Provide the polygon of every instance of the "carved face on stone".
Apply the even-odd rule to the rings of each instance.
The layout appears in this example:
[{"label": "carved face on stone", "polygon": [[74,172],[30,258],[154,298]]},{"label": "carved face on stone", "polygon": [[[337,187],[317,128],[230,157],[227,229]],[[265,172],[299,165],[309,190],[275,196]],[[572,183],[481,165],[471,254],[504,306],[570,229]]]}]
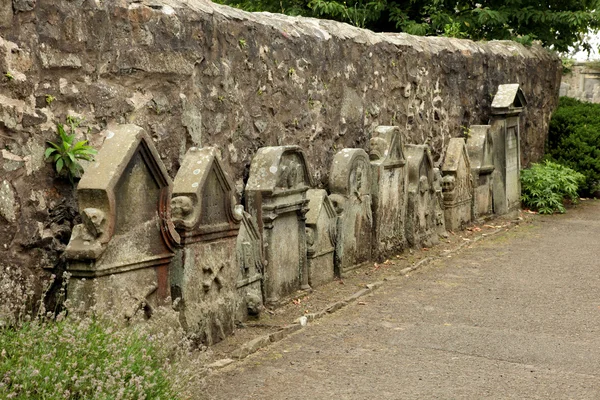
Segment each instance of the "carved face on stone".
[{"label": "carved face on stone", "polygon": [[313,229],[309,227],[307,227],[305,228],[307,247],[309,248],[313,247],[313,246],[315,243],[315,233]]},{"label": "carved face on stone", "polygon": [[443,191],[448,192],[453,191],[455,188],[456,184],[456,180],[454,176],[450,175],[447,175],[443,177],[442,184]]},{"label": "carved face on stone", "polygon": [[186,196],[179,196],[171,199],[171,211],[173,219],[177,219],[181,220],[185,219],[192,213],[193,209],[193,204],[192,199]]},{"label": "carved face on stone", "polygon": [[87,208],[82,211],[81,215],[85,228],[92,237],[95,238],[99,237],[103,233],[104,229],[105,214],[102,210],[95,208]]},{"label": "carved face on stone", "polygon": [[385,157],[387,149],[387,142],[382,138],[377,137],[370,139],[370,144],[371,148],[370,157],[371,160],[378,160]]}]

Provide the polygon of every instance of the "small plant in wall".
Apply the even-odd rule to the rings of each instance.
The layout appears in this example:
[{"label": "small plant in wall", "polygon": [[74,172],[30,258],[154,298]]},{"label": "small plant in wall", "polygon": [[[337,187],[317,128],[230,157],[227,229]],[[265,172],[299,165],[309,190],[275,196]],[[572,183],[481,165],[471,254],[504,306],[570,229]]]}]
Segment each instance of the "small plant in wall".
[{"label": "small plant in wall", "polygon": [[63,124],[57,124],[57,132],[60,139],[56,142],[47,142],[49,146],[46,148],[45,155],[46,160],[53,162],[56,171],[59,175],[66,176],[73,185],[74,179],[80,177],[84,169],[79,162],[81,160],[91,161],[97,152],[92,146],[89,146],[87,140],[75,141],[76,131],[80,121],[72,117],[67,117],[67,121],[69,133],[67,133]]}]

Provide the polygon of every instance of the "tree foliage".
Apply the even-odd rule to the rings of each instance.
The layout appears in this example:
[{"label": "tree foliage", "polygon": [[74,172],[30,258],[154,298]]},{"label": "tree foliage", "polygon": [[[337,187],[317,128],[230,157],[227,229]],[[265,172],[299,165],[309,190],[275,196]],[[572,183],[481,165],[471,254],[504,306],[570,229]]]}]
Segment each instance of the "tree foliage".
[{"label": "tree foliage", "polygon": [[505,39],[527,43],[538,39],[544,46],[551,47],[560,52],[566,52],[570,46],[591,49],[585,35],[590,31],[597,31],[600,27],[600,0],[477,0],[406,0],[400,1],[378,0],[214,0],[216,2],[244,9],[248,11],[265,11],[332,19],[350,23],[356,26],[371,29],[375,31],[394,31],[420,35],[447,36],[480,40]]}]

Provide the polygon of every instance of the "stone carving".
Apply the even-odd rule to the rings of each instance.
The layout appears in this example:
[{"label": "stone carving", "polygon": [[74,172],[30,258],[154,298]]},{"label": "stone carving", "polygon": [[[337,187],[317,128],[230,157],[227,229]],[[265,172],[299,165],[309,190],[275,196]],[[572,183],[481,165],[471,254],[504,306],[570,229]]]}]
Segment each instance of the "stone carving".
[{"label": "stone carving", "polygon": [[307,193],[309,211],[306,215],[306,233],[309,283],[312,287],[320,285],[333,280],[334,276],[334,256],[337,220],[337,214],[325,190],[321,189],[310,189]]},{"label": "stone carving", "polygon": [[179,237],[169,219],[169,200],[172,183],[149,137],[142,128],[134,125],[121,125],[105,132],[106,139],[94,162],[89,165],[77,188],[77,195],[83,223],[74,227],[71,238],[65,253],[72,279],[69,285],[69,297],[78,304],[82,302],[90,306],[95,303],[99,309],[106,309],[111,306],[119,310],[128,310],[126,315],[131,315],[136,307],[143,307],[147,310],[163,302],[170,294],[168,266],[174,255],[174,245],[179,242]]},{"label": "stone carving", "polygon": [[362,149],[344,149],[334,156],[329,185],[330,193],[330,198],[338,215],[338,220],[335,259],[336,273],[341,276],[347,272],[371,260],[372,252],[372,232],[373,222],[371,204],[371,173],[368,154]]},{"label": "stone carving", "polygon": [[373,198],[373,249],[380,258],[392,252],[398,253],[402,251],[406,244],[406,240],[404,232],[404,222],[406,215],[406,195],[407,185],[406,180],[407,176],[404,167],[406,162],[399,128],[390,126],[379,126],[374,131],[370,140],[370,160],[373,182],[372,194]]},{"label": "stone carving", "polygon": [[493,143],[490,131],[491,125],[474,125],[470,127],[470,135],[467,141],[467,147],[471,164],[471,169],[474,185],[474,200],[473,211],[475,219],[492,214],[493,210],[492,174],[495,169],[493,162]]},{"label": "stone carving", "polygon": [[238,235],[236,247],[237,263],[239,267],[237,284],[239,297],[241,300],[238,307],[237,316],[238,320],[244,320],[249,316],[255,316],[259,314],[263,302],[262,289],[262,285],[264,266],[262,251],[261,238],[258,226],[255,219],[248,213],[244,211],[243,206],[236,206],[236,212],[241,218],[242,222],[240,230]]},{"label": "stone carving", "polygon": [[441,171],[443,177],[442,184],[444,204],[445,224],[446,229],[451,230],[456,230],[461,229],[472,221],[473,187],[470,162],[465,141],[463,138],[453,138],[449,141]]},{"label": "stone carving", "polygon": [[248,213],[256,217],[263,244],[266,262],[264,282],[265,296],[267,304],[276,304],[284,297],[299,289],[309,289],[308,281],[305,222],[307,207],[306,191],[313,186],[304,155],[298,146],[261,147],[252,161],[249,178],[245,193]]},{"label": "stone carving", "polygon": [[211,344],[221,340],[234,330],[238,298],[238,261],[236,255],[236,246],[241,217],[233,208],[235,203],[232,183],[223,169],[215,148],[200,148],[192,147],[186,154],[175,179],[171,204],[173,221],[180,234],[183,248],[171,268],[171,285],[173,295],[180,298],[179,306],[180,320],[185,329],[195,333],[201,341]]},{"label": "stone carving", "polygon": [[435,210],[440,210],[439,203],[439,198],[436,192],[436,187],[435,172],[428,145],[405,145],[405,153],[407,158],[408,178],[408,187],[406,225],[405,223],[407,241],[412,246],[419,246],[430,247],[439,242],[438,233],[438,227],[441,223],[439,213]]},{"label": "stone carving", "polygon": [[491,133],[494,146],[494,164],[493,195],[494,213],[501,215],[519,210],[520,205],[520,181],[519,177],[521,164],[520,137],[520,129],[519,125],[520,115],[527,102],[519,84],[507,84],[498,86],[498,91],[492,103]]}]

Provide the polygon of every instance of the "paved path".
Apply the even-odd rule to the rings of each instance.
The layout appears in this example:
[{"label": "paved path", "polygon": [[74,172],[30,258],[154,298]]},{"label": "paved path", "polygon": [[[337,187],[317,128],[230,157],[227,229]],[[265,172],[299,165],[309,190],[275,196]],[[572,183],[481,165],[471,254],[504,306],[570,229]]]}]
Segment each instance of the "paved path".
[{"label": "paved path", "polygon": [[213,399],[583,399],[600,399],[600,201],[590,201],[563,216],[541,217],[534,223],[479,243],[457,255],[423,268],[402,279],[390,282],[369,297],[315,323],[300,332],[210,376],[199,397]]}]

